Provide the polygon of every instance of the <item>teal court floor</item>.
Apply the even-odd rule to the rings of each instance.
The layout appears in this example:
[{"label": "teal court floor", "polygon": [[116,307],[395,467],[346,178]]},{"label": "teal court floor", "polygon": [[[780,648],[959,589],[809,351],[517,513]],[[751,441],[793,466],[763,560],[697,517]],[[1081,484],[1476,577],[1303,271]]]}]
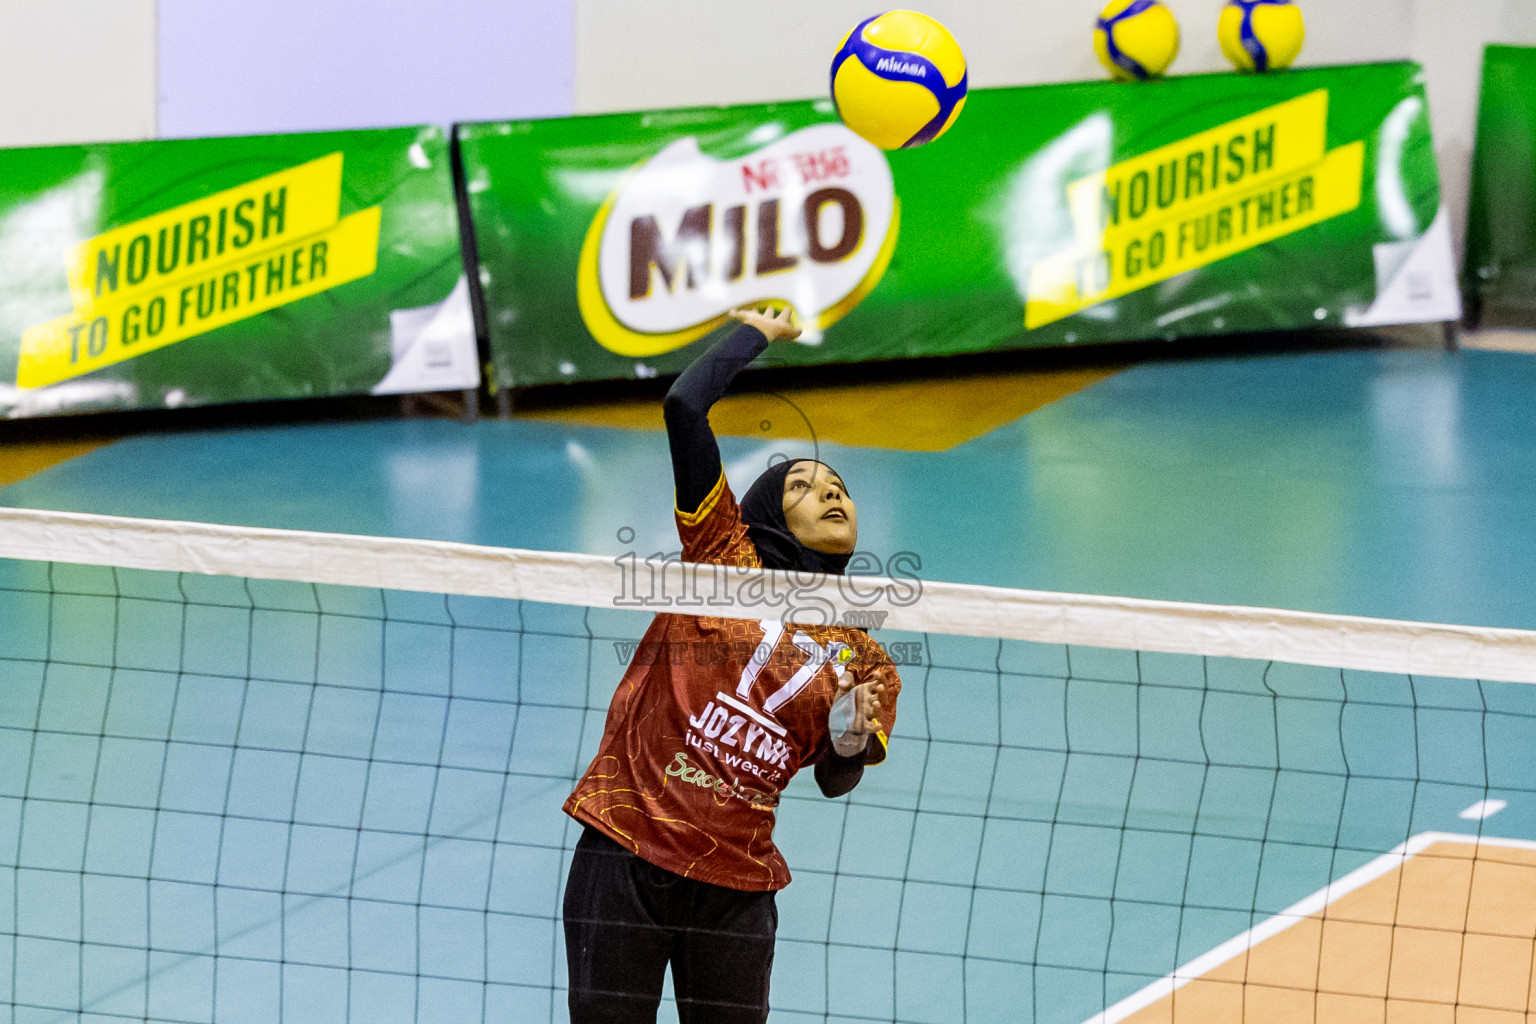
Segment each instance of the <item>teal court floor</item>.
[{"label": "teal court floor", "polygon": [[[918,554],[926,578],[1036,589],[1237,604],[1492,626],[1536,627],[1536,357],[1502,352],[1335,351],[1330,353],[1143,363],[948,450],[915,452],[809,441],[811,429],[786,411],[784,435],[723,439],[728,475],[739,493],[773,455],[817,452],[844,475],[860,508],[860,543],[883,559],[902,550]],[[618,554],[618,530],[633,527],[637,551],[675,548],[668,453],[661,431],[591,428],[554,421],[390,421],[156,433],[122,440],[0,489],[2,505]],[[873,408],[870,418],[945,417],[944,408]]]},{"label": "teal court floor", "polygon": [[[638,638],[646,620],[636,613],[12,563],[0,566],[0,993],[18,1022],[108,1021],[442,1024],[565,1021],[558,895],[575,831],[558,807],[592,754],[619,671],[613,641]],[[1536,688],[960,638],[920,637],[927,661],[906,670],[891,758],[845,800],[823,801],[806,781],[792,784],[775,832],[796,877],[783,893],[774,978],[774,1024],[863,1021],[1081,1023],[1418,835],[1461,832],[1536,841]],[[724,439],[728,476],[740,490],[773,455],[816,451],[845,475],[860,509],[861,545],[881,557],[914,551],[929,579],[1536,628],[1536,358],[1486,352],[1353,351],[1141,364],[949,449],[920,452],[769,436]],[[661,433],[547,421],[458,423],[428,420],[165,432],[112,443],[0,489],[4,505],[609,553],[629,526],[641,552],[673,548],[667,453]]]}]

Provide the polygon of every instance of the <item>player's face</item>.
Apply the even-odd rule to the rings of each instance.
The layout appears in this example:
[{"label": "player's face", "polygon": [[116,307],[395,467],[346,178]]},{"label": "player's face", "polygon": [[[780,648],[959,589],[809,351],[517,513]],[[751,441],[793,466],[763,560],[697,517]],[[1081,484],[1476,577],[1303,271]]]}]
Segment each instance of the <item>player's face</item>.
[{"label": "player's face", "polygon": [[803,461],[796,464],[786,476],[783,500],[783,508],[788,526],[797,539],[809,549],[832,554],[848,554],[855,550],[857,534],[857,517],[855,504],[845,491],[840,477],[828,467],[817,462]]}]

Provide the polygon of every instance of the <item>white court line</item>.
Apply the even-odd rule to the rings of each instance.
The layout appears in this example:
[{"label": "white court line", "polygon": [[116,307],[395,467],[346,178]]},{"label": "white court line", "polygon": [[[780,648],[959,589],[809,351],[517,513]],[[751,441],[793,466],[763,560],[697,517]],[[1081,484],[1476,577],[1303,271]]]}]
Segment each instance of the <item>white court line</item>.
[{"label": "white court line", "polygon": [[1500,799],[1485,799],[1475,803],[1459,813],[1459,817],[1465,820],[1483,820],[1504,810],[1508,806],[1507,801]]},{"label": "white court line", "polygon": [[1453,843],[1536,850],[1536,841],[1447,833],[1430,832],[1420,834],[1266,920],[1255,927],[1229,940],[1090,1018],[1082,1024],[1116,1024],[1312,915],[1346,895],[1385,875],[1436,843]]}]

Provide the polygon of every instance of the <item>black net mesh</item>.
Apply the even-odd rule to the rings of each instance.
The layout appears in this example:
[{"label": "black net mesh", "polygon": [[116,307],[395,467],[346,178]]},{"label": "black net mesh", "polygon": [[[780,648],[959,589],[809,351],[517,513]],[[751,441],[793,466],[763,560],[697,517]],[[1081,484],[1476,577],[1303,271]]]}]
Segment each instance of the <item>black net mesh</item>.
[{"label": "black net mesh", "polygon": [[[775,834],[796,878],[780,895],[772,1021],[1036,1022],[1141,1021],[1453,1020],[1445,1013],[1527,1012],[1536,931],[1536,690],[1528,686],[997,640],[874,632],[882,643],[903,645],[903,690],[890,756],[848,798],[826,800],[802,777],[786,793]],[[560,892],[578,830],[559,807],[597,747],[609,698],[650,617],[643,612],[30,562],[0,562],[0,966],[0,997],[16,1022],[125,1019],[193,1024],[451,1024],[566,1020]],[[1161,981],[1193,960],[1189,978]]]}]

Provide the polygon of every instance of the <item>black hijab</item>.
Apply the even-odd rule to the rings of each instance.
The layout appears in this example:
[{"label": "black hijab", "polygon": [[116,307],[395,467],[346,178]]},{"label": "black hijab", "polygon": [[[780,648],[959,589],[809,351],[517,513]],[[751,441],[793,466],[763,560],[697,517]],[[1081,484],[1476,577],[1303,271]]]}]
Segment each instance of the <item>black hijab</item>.
[{"label": "black hijab", "polygon": [[741,516],[748,528],[748,533],[764,566],[773,569],[809,571],[841,575],[852,555],[824,553],[805,547],[790,530],[783,509],[783,497],[786,476],[797,463],[817,460],[797,459],[784,461],[770,467],[751,485],[740,503]]}]

